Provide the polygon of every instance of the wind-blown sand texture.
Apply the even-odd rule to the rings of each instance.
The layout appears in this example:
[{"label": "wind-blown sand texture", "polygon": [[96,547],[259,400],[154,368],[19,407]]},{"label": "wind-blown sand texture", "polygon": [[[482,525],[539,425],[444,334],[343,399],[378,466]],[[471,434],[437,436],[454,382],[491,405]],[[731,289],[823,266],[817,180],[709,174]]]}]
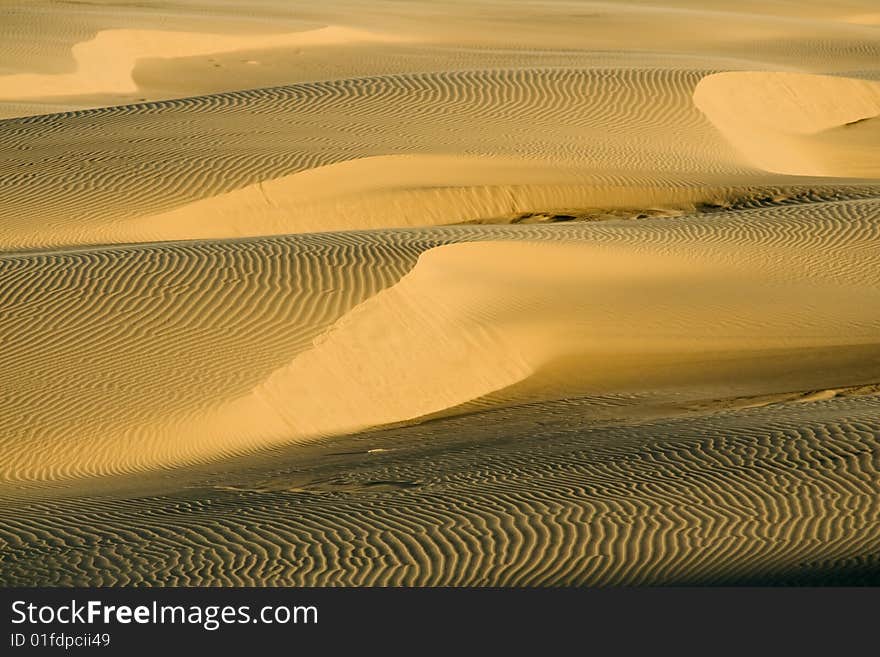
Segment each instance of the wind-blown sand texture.
[{"label": "wind-blown sand texture", "polygon": [[275,0],[246,4],[173,0],[135,9],[110,3],[0,2],[0,502],[0,585],[465,585],[880,584],[880,31],[874,2],[693,2],[408,3],[406,8],[334,1],[306,9]]}]

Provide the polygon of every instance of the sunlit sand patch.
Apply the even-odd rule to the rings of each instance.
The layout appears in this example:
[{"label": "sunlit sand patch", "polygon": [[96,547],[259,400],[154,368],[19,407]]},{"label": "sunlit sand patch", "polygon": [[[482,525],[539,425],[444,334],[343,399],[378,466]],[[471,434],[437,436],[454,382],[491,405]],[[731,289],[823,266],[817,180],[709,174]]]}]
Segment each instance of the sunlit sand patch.
[{"label": "sunlit sand patch", "polygon": [[643,0],[577,3],[415,0],[405,3],[166,0],[148,3],[4,2],[0,44],[0,118],[0,159],[0,585],[503,585],[880,583],[880,460],[880,110],[877,1]]},{"label": "sunlit sand patch", "polygon": [[342,26],[328,26],[320,29],[282,34],[205,34],[190,32],[131,29],[102,30],[93,39],[76,44],[72,49],[77,71],[66,74],[22,73],[0,76],[0,100],[36,99],[63,96],[81,96],[107,94],[129,94],[137,91],[138,87],[131,74],[139,60],[150,58],[176,58],[241,51],[258,48],[308,47],[358,43],[381,43],[407,41],[403,37],[376,33]]},{"label": "sunlit sand patch", "polygon": [[[727,72],[711,75],[701,80],[694,92],[694,103],[751,164],[772,172],[799,175],[853,177],[880,177],[877,153],[880,148],[880,132],[876,128],[876,122],[858,125],[880,117],[880,83],[867,80],[789,72]],[[859,134],[855,140],[850,137],[856,130]]]}]

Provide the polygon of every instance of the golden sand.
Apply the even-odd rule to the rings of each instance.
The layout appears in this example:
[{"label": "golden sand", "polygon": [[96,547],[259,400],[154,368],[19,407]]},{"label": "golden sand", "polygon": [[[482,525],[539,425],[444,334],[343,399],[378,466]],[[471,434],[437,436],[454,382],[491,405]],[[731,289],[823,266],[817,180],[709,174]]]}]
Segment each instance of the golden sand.
[{"label": "golden sand", "polygon": [[18,3],[0,26],[0,528],[0,584],[510,585],[866,582],[878,578],[880,413],[880,34],[875,2],[652,2],[408,3],[407,9],[332,1],[306,11],[275,2],[217,8],[182,0],[139,9],[50,2]]}]

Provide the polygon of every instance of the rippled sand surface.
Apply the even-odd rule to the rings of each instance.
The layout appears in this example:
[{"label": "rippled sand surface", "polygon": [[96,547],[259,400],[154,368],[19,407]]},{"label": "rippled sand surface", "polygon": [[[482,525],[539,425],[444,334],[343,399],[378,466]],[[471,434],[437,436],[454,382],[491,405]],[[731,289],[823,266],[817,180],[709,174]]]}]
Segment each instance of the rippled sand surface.
[{"label": "rippled sand surface", "polygon": [[272,0],[248,4],[169,0],[147,6],[0,1],[0,585],[478,585],[859,584],[880,582],[880,20],[872,0],[833,3],[667,0],[660,2],[408,3],[405,7],[334,1],[308,7]]}]

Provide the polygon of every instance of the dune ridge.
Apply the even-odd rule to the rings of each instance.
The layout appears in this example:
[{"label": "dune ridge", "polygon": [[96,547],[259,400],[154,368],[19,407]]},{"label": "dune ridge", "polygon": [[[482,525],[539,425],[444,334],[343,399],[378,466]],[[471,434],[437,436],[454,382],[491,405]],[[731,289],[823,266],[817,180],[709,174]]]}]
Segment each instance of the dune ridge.
[{"label": "dune ridge", "polygon": [[[830,130],[822,128],[868,117],[875,107],[877,82],[776,74],[627,71],[528,70],[463,72],[316,83],[0,122],[0,135],[11,148],[0,159],[0,246],[8,250],[62,245],[210,238],[438,224],[573,207],[684,206],[731,195],[732,187],[796,185],[805,173],[817,177],[814,186],[833,184],[844,176],[876,179],[875,120]],[[800,124],[787,120],[791,109],[777,108],[772,124],[820,131],[790,136],[737,110],[729,126],[714,107],[739,107],[724,95],[742,86],[738,80],[777,80],[798,79],[802,93],[827,107],[843,84],[860,104],[835,116]],[[493,129],[467,133],[453,129],[457,122],[492,123]],[[401,127],[398,118],[386,116],[389,105],[420,119]],[[652,114],[635,118],[625,112],[650,102]],[[199,120],[209,138],[188,134],[187,125]],[[781,85],[766,82],[751,87],[755,96]],[[760,176],[755,164],[779,171],[779,178]],[[674,91],[658,100],[650,91],[659,86]],[[748,149],[768,152],[766,163]],[[554,128],[536,134],[535,125]],[[80,135],[72,146],[68,133]],[[334,138],[313,137],[329,131]]]},{"label": "dune ridge", "polygon": [[[646,220],[559,225],[467,226],[122,247],[2,257],[6,323],[20,328],[7,342],[2,364],[8,387],[18,392],[6,401],[4,416],[15,419],[2,446],[10,458],[3,479],[41,480],[135,471],[197,461],[428,414],[515,383],[550,359],[579,357],[581,385],[608,375],[620,355],[662,352],[733,350],[744,358],[768,348],[809,346],[826,349],[877,344],[875,243],[880,236],[880,212],[874,200],[815,203]],[[475,370],[474,388],[455,390],[455,370],[480,352],[491,365],[482,376]],[[651,369],[644,367],[607,388],[593,386],[592,393],[625,392]],[[49,390],[57,390],[58,405],[44,405],[38,415],[17,416],[13,409],[31,406]],[[857,380],[871,371],[871,359],[840,363]],[[420,389],[396,384],[419,371],[429,372]],[[665,382],[686,388],[695,371],[686,369]],[[822,243],[822,260],[803,259],[803,248]],[[448,358],[430,348],[447,331]],[[553,275],[561,279],[550,297],[541,288]],[[638,276],[625,263],[656,263]],[[348,402],[325,391],[337,388],[363,403]],[[743,312],[749,306],[762,308],[760,321]],[[345,368],[363,372],[358,380],[346,381]],[[91,445],[86,458],[69,458],[86,444]],[[546,320],[517,327],[534,313]],[[181,430],[190,437],[185,443],[172,438]],[[73,426],[90,427],[88,433],[70,433]],[[391,328],[382,323],[387,316],[399,318]],[[126,366],[147,360],[149,369]],[[426,357],[419,369],[408,367]]]},{"label": "dune ridge", "polygon": [[[242,468],[232,477],[226,467],[185,480],[185,490],[161,495],[90,496],[33,501],[0,508],[0,538],[8,545],[0,576],[8,584],[77,585],[337,585],[691,585],[877,583],[878,555],[877,452],[877,396],[733,411],[699,418],[661,420],[629,426],[593,426],[588,406],[576,400],[482,414],[478,423],[462,418],[361,436],[345,461],[279,468],[280,454],[268,468]],[[476,441],[423,452],[412,446],[464,433]],[[538,409],[545,425],[533,424]],[[379,445],[389,450],[367,455]]]},{"label": "dune ridge", "polygon": [[[479,158],[497,158],[500,173],[487,176],[497,182],[511,159],[524,163],[517,180],[534,186],[532,203],[510,204],[510,183],[498,187],[484,203],[456,197],[481,209],[530,209],[552,197],[540,191],[562,170],[556,190],[587,179],[587,188],[600,184],[631,185],[663,191],[693,179],[693,185],[718,183],[722,175],[753,175],[754,171],[735,162],[735,154],[694,106],[690,96],[702,73],[693,71],[528,69],[401,75],[321,82],[0,122],[0,137],[11,146],[0,162],[0,196],[1,245],[4,249],[156,239],[146,218],[190,203],[307,170],[377,156],[459,157],[464,165]],[[481,167],[470,176],[458,175],[456,185],[485,186],[488,167]],[[193,222],[185,221],[179,230],[158,239],[183,239],[207,236],[183,232]],[[647,104],[652,111],[636,121],[627,108]],[[568,191],[566,202],[589,196],[589,189]],[[332,229],[372,227],[347,218],[348,225],[335,224]],[[137,217],[139,232],[126,230],[126,220]],[[224,237],[227,225],[221,222],[211,237]],[[672,91],[658,98],[653,91],[658,85]],[[302,232],[296,223],[284,226],[283,232]],[[188,127],[196,120],[203,130],[193,135]],[[459,130],[466,123],[482,126],[478,131]],[[350,164],[352,177],[356,181],[363,171]],[[41,176],[32,175],[36,162],[41,163]],[[430,184],[446,184],[442,175],[434,181],[427,177]],[[382,203],[395,207],[397,194]],[[71,145],[68,129],[79,136]],[[254,230],[266,229],[257,217]],[[332,206],[321,218],[333,218]],[[403,225],[421,222],[416,215]],[[669,124],[681,126],[670,135]],[[388,190],[377,184],[377,194]]]},{"label": "dune ridge", "polygon": [[799,175],[877,178],[880,174],[876,149],[880,147],[880,134],[877,130],[861,131],[859,137],[865,150],[855,149],[838,133],[838,139],[828,139],[829,131],[848,128],[858,123],[880,117],[880,82],[789,72],[725,72],[704,77],[694,91],[694,102],[721,132],[756,166],[772,172]]},{"label": "dune ridge", "polygon": [[73,45],[72,54],[76,67],[74,72],[49,74],[23,73],[0,76],[0,100],[37,99],[58,96],[84,96],[106,94],[121,94],[137,92],[139,87],[131,75],[139,60],[153,58],[172,58],[240,51],[256,48],[302,47],[371,42],[405,42],[407,37],[379,34],[357,29],[334,25],[317,29],[283,34],[205,34],[190,32],[124,29],[101,30],[92,39]]},{"label": "dune ridge", "polygon": [[880,583],[880,72],[875,0],[694,0],[512,3],[423,0],[402,3],[171,0],[133,4],[8,0],[0,15],[0,586],[595,585],[859,585]]}]

